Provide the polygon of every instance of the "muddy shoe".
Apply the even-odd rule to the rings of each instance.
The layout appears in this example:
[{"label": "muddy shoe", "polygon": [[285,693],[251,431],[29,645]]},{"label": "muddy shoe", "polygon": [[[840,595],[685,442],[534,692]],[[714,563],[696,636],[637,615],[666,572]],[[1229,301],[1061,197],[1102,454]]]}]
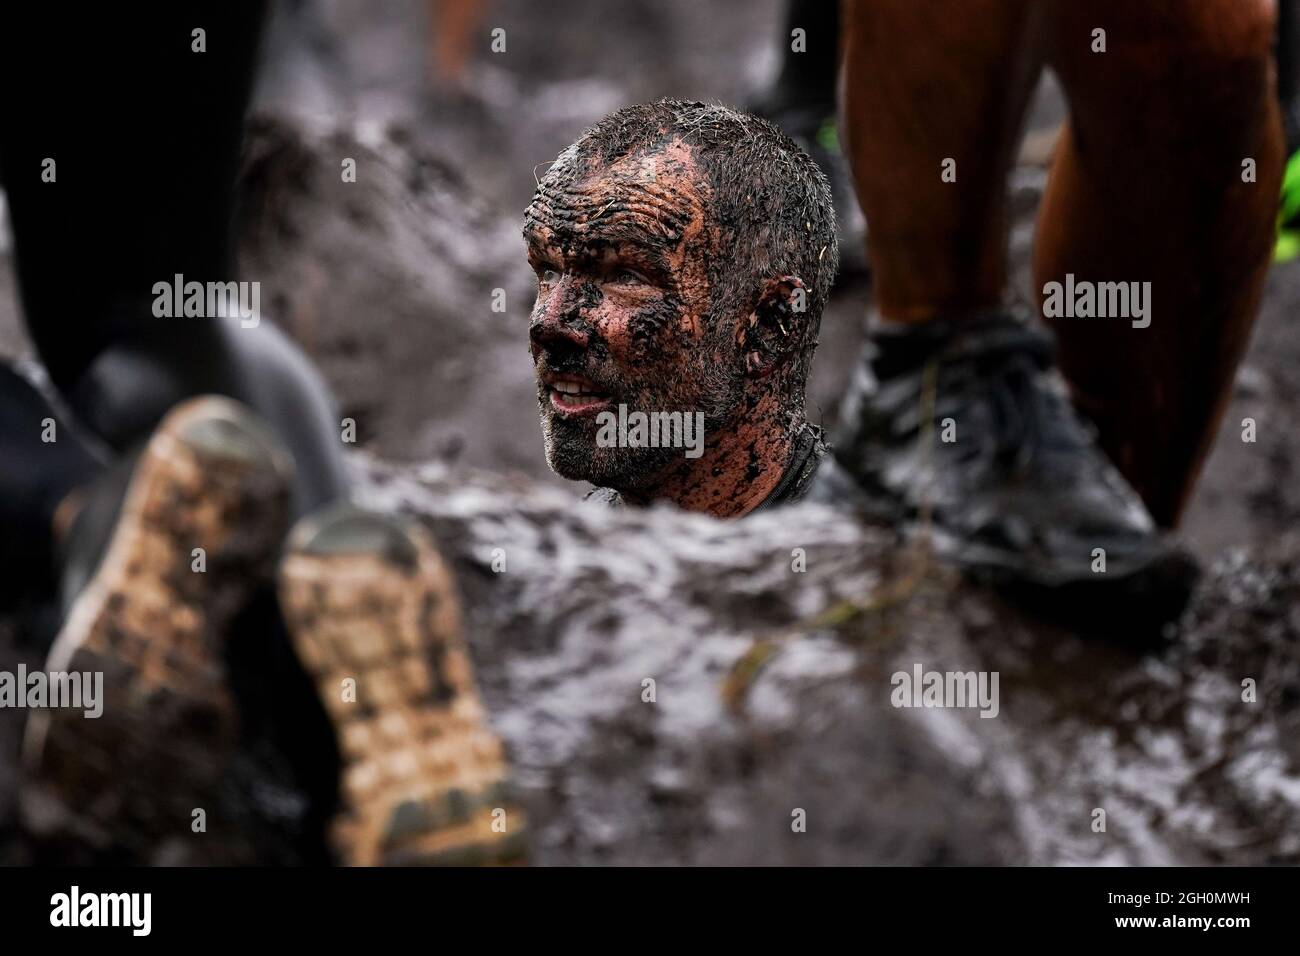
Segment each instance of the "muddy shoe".
[{"label": "muddy shoe", "polygon": [[297,653],[310,674],[335,727],[343,762],[339,812],[332,829],[332,842],[340,862],[353,865],[467,865],[523,861],[523,815],[509,794],[502,743],[490,730],[474,684],[452,578],[423,530],[397,518],[368,513],[345,503],[301,522],[292,534],[280,577],[281,602]]},{"label": "muddy shoe", "polygon": [[1158,533],[1140,500],[1096,445],[1091,431],[1076,414],[1052,362],[1051,337],[1003,312],[955,322],[875,330],[869,342],[869,357],[850,388],[841,419],[846,424],[834,443],[836,456],[871,499],[897,521],[929,513],[956,560],[980,577],[1059,604],[1057,609],[1071,615],[1128,613],[1138,623],[1170,620],[1184,607],[1197,573],[1193,560]]},{"label": "muddy shoe", "polygon": [[[243,408],[223,398],[203,397],[184,402],[168,414],[141,453],[110,505],[94,495],[72,528],[74,576],[88,546],[96,553],[47,658],[46,672],[80,675],[83,688],[100,687],[94,707],[36,709],[26,726],[22,801],[25,824],[38,838],[71,838],[134,855],[150,853],[169,841],[190,839],[194,813],[221,775],[236,741],[236,717],[223,672],[223,637],[227,625],[259,583],[269,582],[287,524],[290,464],[268,432]],[[109,531],[98,543],[87,544],[101,525]]]}]

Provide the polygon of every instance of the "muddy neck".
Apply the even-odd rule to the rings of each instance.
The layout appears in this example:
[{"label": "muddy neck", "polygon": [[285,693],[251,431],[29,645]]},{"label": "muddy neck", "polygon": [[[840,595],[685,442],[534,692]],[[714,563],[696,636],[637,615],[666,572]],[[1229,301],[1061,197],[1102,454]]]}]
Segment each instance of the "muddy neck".
[{"label": "muddy neck", "polygon": [[805,421],[802,411],[794,412],[776,396],[767,395],[734,426],[723,429],[707,438],[701,457],[672,462],[649,488],[636,491],[619,491],[628,504],[643,505],[658,501],[670,501],[686,510],[707,513],[719,517],[741,517],[753,511],[768,498],[781,481],[791,464],[797,436]]}]

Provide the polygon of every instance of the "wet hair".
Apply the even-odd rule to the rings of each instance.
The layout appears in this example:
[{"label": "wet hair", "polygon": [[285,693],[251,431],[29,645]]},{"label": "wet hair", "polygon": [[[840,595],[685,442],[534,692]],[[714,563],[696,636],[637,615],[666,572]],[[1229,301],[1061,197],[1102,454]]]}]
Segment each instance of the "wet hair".
[{"label": "wet hair", "polygon": [[754,307],[764,280],[790,274],[799,276],[807,286],[806,323],[794,366],[793,384],[803,387],[817,342],[821,317],[838,264],[835,220],[829,184],[821,170],[791,138],[766,120],[720,105],[665,99],[619,110],[589,128],[557,161],[557,168],[573,161],[593,168],[679,140],[691,147],[694,158],[712,189],[707,204],[708,222],[719,230],[722,253],[710,263],[711,309],[715,315],[730,315]]}]

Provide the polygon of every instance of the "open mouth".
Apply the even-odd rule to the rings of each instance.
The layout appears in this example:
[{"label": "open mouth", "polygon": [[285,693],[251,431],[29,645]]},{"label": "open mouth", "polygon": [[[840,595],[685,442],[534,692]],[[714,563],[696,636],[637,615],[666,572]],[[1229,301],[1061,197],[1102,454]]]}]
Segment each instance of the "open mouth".
[{"label": "open mouth", "polygon": [[547,383],[550,400],[552,407],[563,414],[569,415],[590,414],[609,405],[610,401],[607,395],[596,390],[591,383],[583,379],[567,376],[550,378]]}]

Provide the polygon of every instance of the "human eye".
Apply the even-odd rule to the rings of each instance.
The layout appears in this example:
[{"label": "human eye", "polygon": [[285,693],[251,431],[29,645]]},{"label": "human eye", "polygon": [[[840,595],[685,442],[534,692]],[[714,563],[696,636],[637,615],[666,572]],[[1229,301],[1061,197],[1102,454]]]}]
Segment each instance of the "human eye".
[{"label": "human eye", "polygon": [[642,273],[634,269],[627,267],[619,267],[614,270],[612,277],[612,281],[616,284],[623,285],[643,285],[650,284],[650,280]]}]

